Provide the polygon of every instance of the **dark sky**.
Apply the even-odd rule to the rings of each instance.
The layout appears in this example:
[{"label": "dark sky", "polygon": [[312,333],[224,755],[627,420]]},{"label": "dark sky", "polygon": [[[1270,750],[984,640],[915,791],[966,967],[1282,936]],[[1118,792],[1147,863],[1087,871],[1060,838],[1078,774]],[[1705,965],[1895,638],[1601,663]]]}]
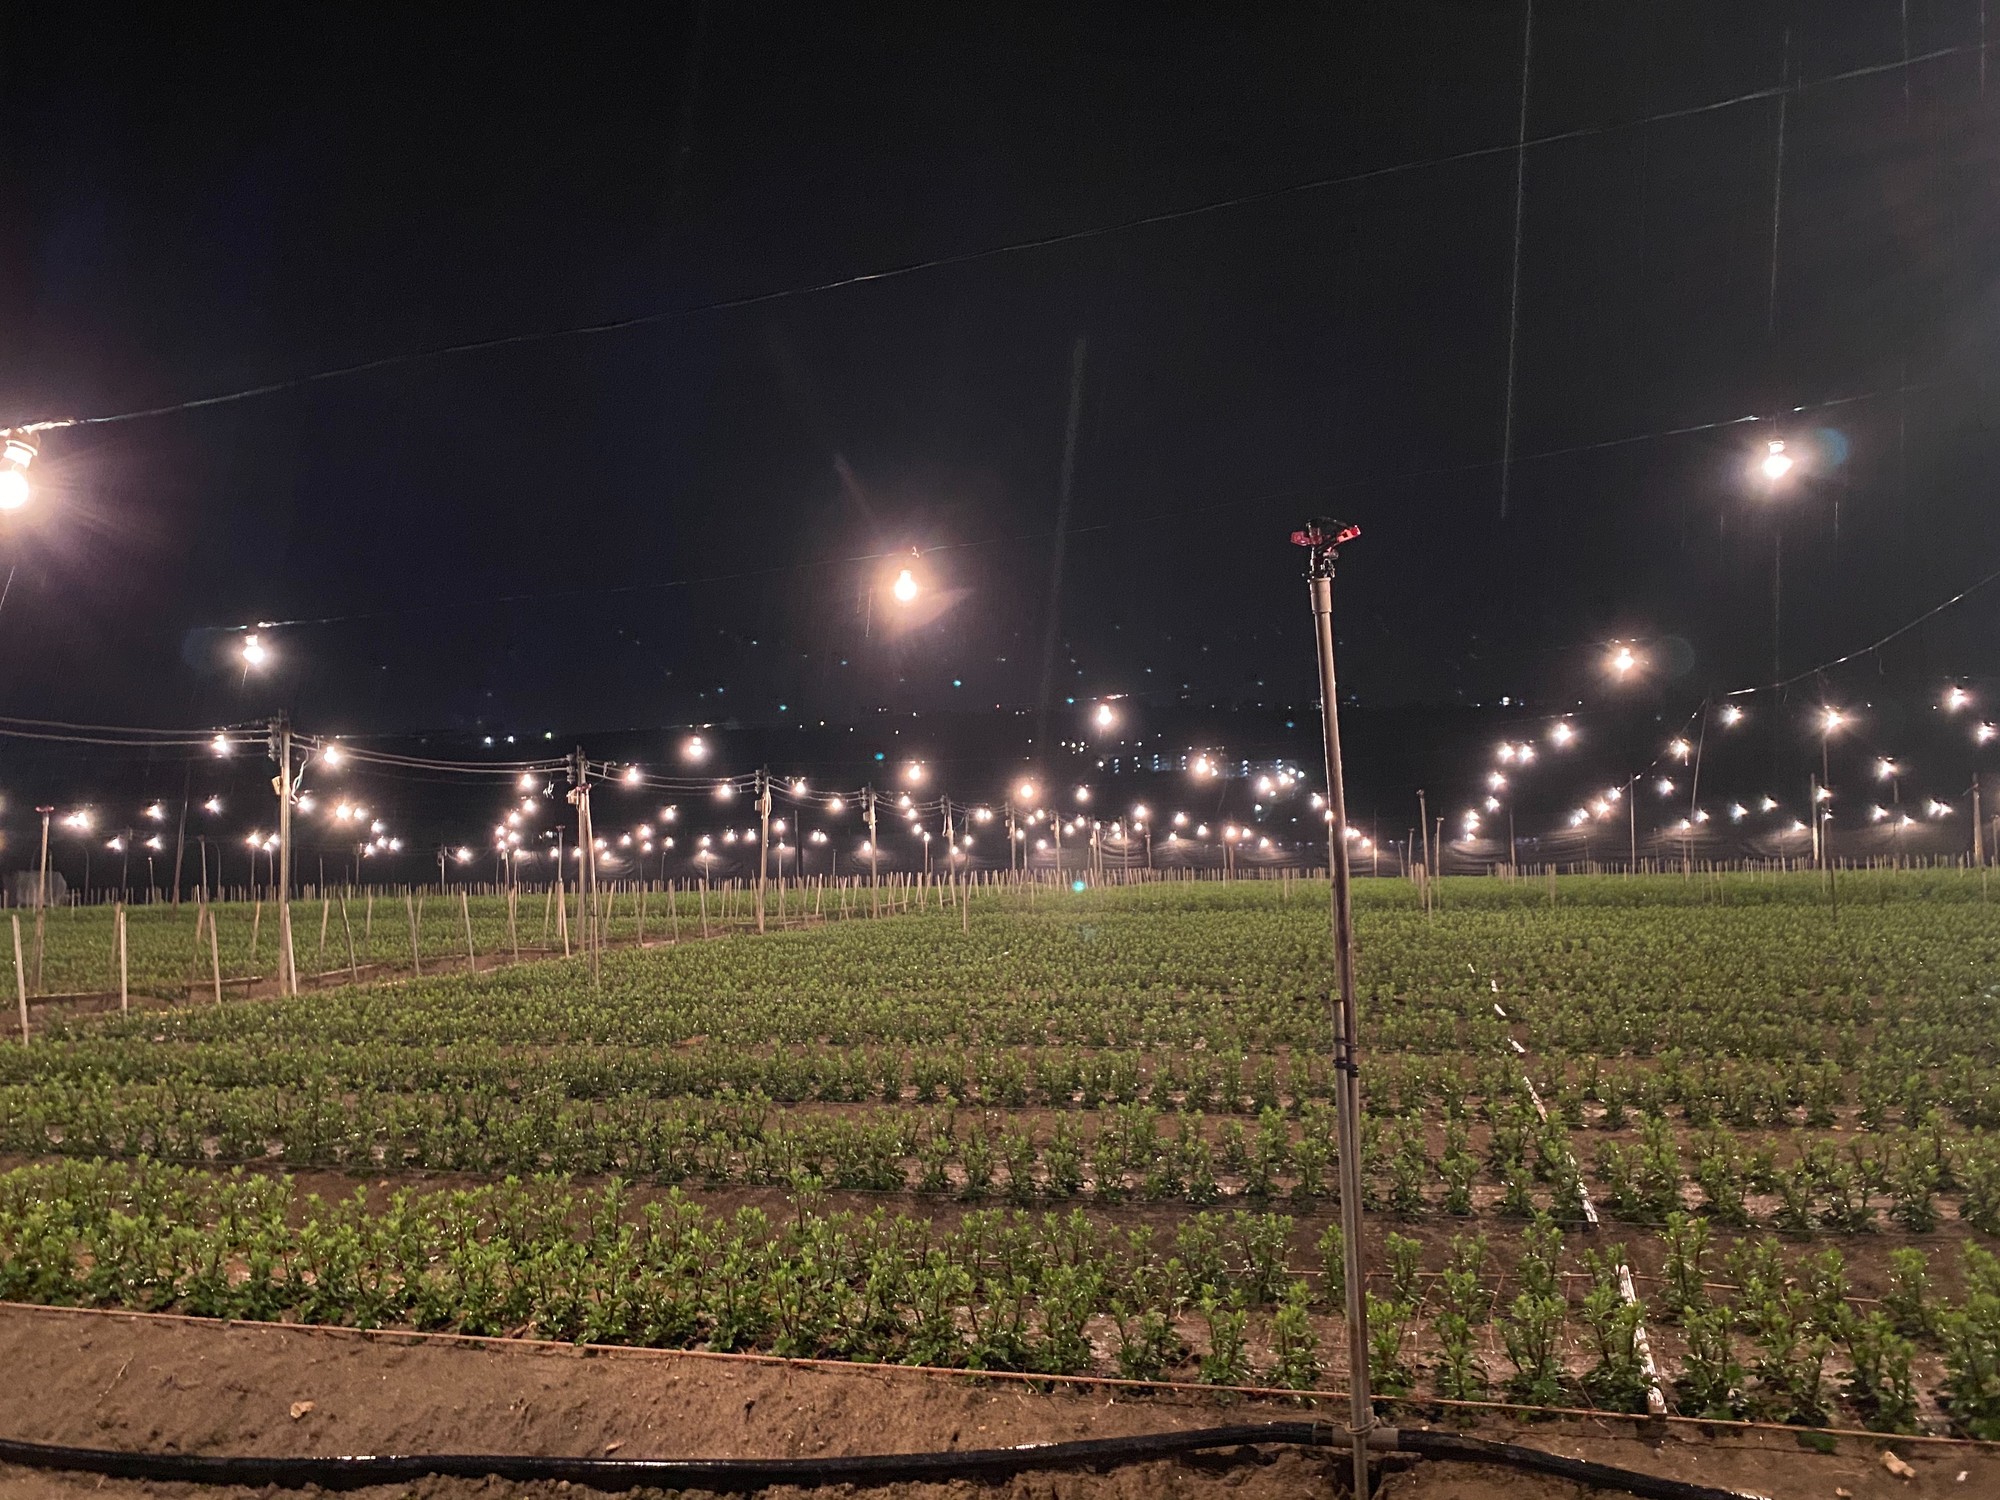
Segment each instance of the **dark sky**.
[{"label": "dark sky", "polygon": [[[7,538],[19,568],[0,620],[0,699],[10,712],[177,724],[288,706],[328,729],[538,731],[1037,702],[1073,356],[1085,349],[1054,691],[1245,703],[1310,695],[1309,625],[1288,529],[1316,511],[1363,523],[1339,582],[1345,681],[1363,704],[1577,699],[1611,636],[1677,641],[1657,657],[1685,698],[1769,676],[1772,517],[1787,526],[1783,666],[1790,672],[1881,634],[2000,559],[1991,381],[2000,243],[2000,73],[1989,84],[1983,0],[1537,4],[1521,157],[1522,9],[1436,0],[1383,6],[1067,7],[662,5],[621,9],[5,6],[0,41],[0,421],[122,412],[445,343],[719,303],[1249,196],[1213,212],[617,332],[421,362],[233,405],[50,434],[38,472],[51,493]],[[1915,684],[1996,667],[1989,600],[1942,618],[1882,664]],[[884,634],[879,564],[843,560],[916,545],[940,609],[920,629]],[[246,688],[215,625],[329,618],[269,632],[281,669]],[[1773,431],[1806,461],[1776,500],[1745,477]]]}]

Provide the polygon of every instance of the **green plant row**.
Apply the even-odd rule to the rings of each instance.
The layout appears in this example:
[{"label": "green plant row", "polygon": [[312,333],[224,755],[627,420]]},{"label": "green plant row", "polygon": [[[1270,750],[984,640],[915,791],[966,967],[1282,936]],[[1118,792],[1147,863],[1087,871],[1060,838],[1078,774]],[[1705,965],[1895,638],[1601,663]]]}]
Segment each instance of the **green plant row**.
[{"label": "green plant row", "polygon": [[[267,1085],[418,1092],[490,1086],[519,1091],[556,1091],[581,1099],[761,1094],[778,1103],[910,1103],[1002,1108],[1096,1109],[1144,1102],[1163,1112],[1260,1114],[1272,1108],[1293,1114],[1332,1095],[1327,1058],[1306,1052],[1248,1057],[1238,1052],[1102,1049],[747,1045],[703,1040],[680,1048],[637,1050],[600,1044],[509,1047],[477,1039],[445,1048],[390,1042],[304,1044],[271,1032],[198,1042],[169,1041],[165,1031],[144,1035],[73,1029],[29,1047],[0,1050],[0,1082],[202,1083],[231,1087]],[[1634,1116],[1679,1113],[1692,1125],[1827,1127],[1846,1109],[1866,1131],[1919,1121],[1938,1109],[1965,1126],[2000,1126],[2000,1071],[1965,1058],[1936,1071],[1896,1047],[1847,1047],[1838,1059],[1761,1063],[1669,1052],[1646,1063],[1546,1063],[1535,1071],[1539,1093],[1570,1129],[1629,1130]],[[1523,1097],[1521,1068],[1513,1059],[1389,1054],[1368,1061],[1363,1105],[1371,1114],[1410,1116],[1437,1111],[1449,1120],[1493,1112]]]},{"label": "green plant row", "polygon": [[[0,1151],[27,1156],[150,1158],[192,1164],[271,1161],[344,1170],[619,1174],[658,1183],[782,1185],[802,1171],[840,1188],[978,1199],[1218,1202],[1221,1198],[1319,1200],[1332,1194],[1336,1155],[1331,1108],[1310,1101],[1297,1121],[1267,1109],[1250,1125],[1134,1105],[1047,1121],[941,1110],[873,1109],[837,1114],[777,1110],[761,1095],[706,1098],[577,1100],[556,1089],[517,1094],[487,1085],[414,1094],[260,1087],[216,1088],[183,1079],[170,1084],[115,1086],[89,1082],[0,1087]],[[1982,1231],[2000,1234],[2000,1137],[1952,1131],[1934,1114],[1920,1127],[1837,1141],[1829,1135],[1748,1138],[1716,1126],[1681,1137],[1659,1116],[1643,1120],[1637,1141],[1605,1141],[1587,1158],[1558,1117],[1543,1121],[1517,1100],[1496,1113],[1480,1155],[1464,1120],[1447,1120],[1437,1143],[1421,1120],[1366,1118],[1361,1151],[1370,1204],[1406,1215],[1576,1213],[1582,1185],[1617,1219],[1654,1223],[1688,1206],[1735,1227],[1763,1222],[1792,1233],[1857,1233],[1892,1222],[1913,1233],[1934,1230],[1948,1211]],[[1760,1221],[1751,1200],[1775,1195]]]},{"label": "green plant row", "polygon": [[[979,1210],[950,1225],[903,1215],[822,1211],[814,1178],[797,1179],[795,1212],[777,1223],[756,1207],[721,1215],[675,1193],[648,1200],[617,1181],[589,1191],[553,1179],[329,1201],[278,1176],[219,1175],[146,1163],[37,1165],[0,1174],[0,1299],[285,1320],[985,1368],[1315,1388],[1343,1294],[1339,1231],[1329,1225],[1312,1243],[1316,1276],[1294,1270],[1300,1226],[1282,1214],[1192,1214],[1169,1233],[1069,1215]],[[1958,1431],[2000,1438],[2000,1259],[1974,1245],[1963,1250],[1963,1296],[1942,1298],[1921,1252],[1898,1252],[1880,1305],[1857,1307],[1837,1249],[1788,1260],[1775,1240],[1747,1240],[1716,1257],[1704,1222],[1678,1215],[1668,1223],[1659,1318],[1678,1327],[1685,1353],[1663,1372],[1675,1407],[1694,1416],[1754,1416],[1813,1425],[1854,1418],[1885,1431],[1915,1431],[1924,1397],[1913,1360],[1920,1345],[1938,1350],[1943,1376],[1931,1395]],[[1648,1311],[1618,1295],[1619,1246],[1595,1246],[1567,1259],[1561,1229],[1538,1217],[1503,1285],[1484,1235],[1458,1235],[1432,1267],[1419,1241],[1389,1236],[1382,1277],[1368,1288],[1371,1374],[1379,1393],[1642,1410],[1647,1386],[1637,1336]],[[1720,1259],[1736,1293],[1718,1297],[1712,1278]]]}]

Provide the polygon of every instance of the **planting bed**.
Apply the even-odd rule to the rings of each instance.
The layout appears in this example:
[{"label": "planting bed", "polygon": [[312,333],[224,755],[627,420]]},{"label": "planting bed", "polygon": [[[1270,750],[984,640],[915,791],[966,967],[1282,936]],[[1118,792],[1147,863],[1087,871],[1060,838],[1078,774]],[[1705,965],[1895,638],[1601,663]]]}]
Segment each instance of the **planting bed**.
[{"label": "planting bed", "polygon": [[[1243,1387],[1337,1390],[1344,1386],[1327,1031],[1326,888],[1257,882],[975,895],[967,932],[953,911],[607,954],[596,986],[581,960],[56,1024],[0,1058],[0,1300]],[[1994,1092],[2000,917],[1976,874],[1846,876],[1837,918],[1809,876],[1446,882],[1429,917],[1404,883],[1364,883],[1358,898],[1374,1385],[1463,1426],[1477,1401],[1644,1412],[1643,1325],[1670,1409],[1689,1416],[2000,1438],[2000,1095]],[[1620,1297],[1619,1264],[1635,1272],[1638,1306]]]}]

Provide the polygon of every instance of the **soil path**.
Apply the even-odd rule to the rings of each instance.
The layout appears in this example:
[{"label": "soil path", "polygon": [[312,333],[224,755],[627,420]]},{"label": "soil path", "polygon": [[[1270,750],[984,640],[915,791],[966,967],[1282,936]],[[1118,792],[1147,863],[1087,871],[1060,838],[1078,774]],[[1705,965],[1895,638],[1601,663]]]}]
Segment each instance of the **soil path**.
[{"label": "soil path", "polygon": [[[503,1348],[260,1326],[10,1308],[0,1314],[0,1433],[17,1438],[92,1446],[204,1453],[507,1452],[637,1456],[797,1456],[995,1446],[1293,1416],[1297,1407],[1028,1389],[894,1371],[813,1369],[662,1353]],[[1969,1497],[2000,1494],[2000,1452],[1911,1444],[1915,1479],[1896,1479],[1880,1464],[1878,1445],[1852,1441],[1830,1456],[1807,1452],[1780,1434],[1705,1436],[1689,1427],[1652,1442],[1609,1422],[1482,1430],[1568,1454],[1793,1500],[1797,1497]],[[1140,1465],[1105,1473],[1034,1474],[1001,1484],[895,1485],[876,1492],[886,1500],[971,1500],[1003,1492],[1020,1500],[1287,1500],[1336,1494],[1337,1457],[1284,1451]],[[1478,1467],[1434,1465],[1388,1474],[1380,1493],[1395,1500],[1565,1500],[1584,1493],[1567,1484]],[[156,1486],[0,1467],[0,1497],[172,1494],[233,1500],[252,1491]],[[355,1492],[369,1498],[557,1494],[558,1486],[436,1480]]]}]

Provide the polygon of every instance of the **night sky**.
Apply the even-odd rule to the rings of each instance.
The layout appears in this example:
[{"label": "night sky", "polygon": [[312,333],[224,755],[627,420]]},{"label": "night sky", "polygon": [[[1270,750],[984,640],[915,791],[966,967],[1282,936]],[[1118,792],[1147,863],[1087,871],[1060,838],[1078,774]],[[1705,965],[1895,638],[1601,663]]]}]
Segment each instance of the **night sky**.
[{"label": "night sky", "polygon": [[[1984,0],[1534,5],[1524,112],[1521,6],[1438,0],[1389,6],[1033,7],[663,5],[641,9],[0,7],[0,423],[126,412],[452,343],[690,309],[631,329],[418,361],[238,403],[46,435],[38,504],[8,525],[0,700],[12,714],[179,726],[291,709],[305,725],[352,734],[578,736],[733,721],[749,732],[1002,706],[1010,733],[1108,693],[1175,724],[1213,704],[1281,715],[1313,697],[1309,616],[1289,529],[1312,513],[1361,522],[1338,581],[1343,683],[1361,714],[1515,701],[1635,714],[1635,744],[1713,692],[1770,680],[1772,525],[1785,526],[1784,674],[1866,643],[2000,565],[1992,379],[2000,239],[2000,71],[1990,81]],[[1996,589],[1849,669],[1841,690],[1910,698],[1995,672]],[[1614,700],[1598,669],[1610,639],[1651,642],[1652,681]],[[912,546],[929,587],[919,624],[892,626],[885,582]],[[228,628],[261,620],[278,665],[245,682]],[[1073,373],[1081,376],[1060,591],[1052,589]],[[1750,468],[1774,435],[1802,462],[1776,495]],[[1375,765],[1423,754],[1378,726]]]}]

